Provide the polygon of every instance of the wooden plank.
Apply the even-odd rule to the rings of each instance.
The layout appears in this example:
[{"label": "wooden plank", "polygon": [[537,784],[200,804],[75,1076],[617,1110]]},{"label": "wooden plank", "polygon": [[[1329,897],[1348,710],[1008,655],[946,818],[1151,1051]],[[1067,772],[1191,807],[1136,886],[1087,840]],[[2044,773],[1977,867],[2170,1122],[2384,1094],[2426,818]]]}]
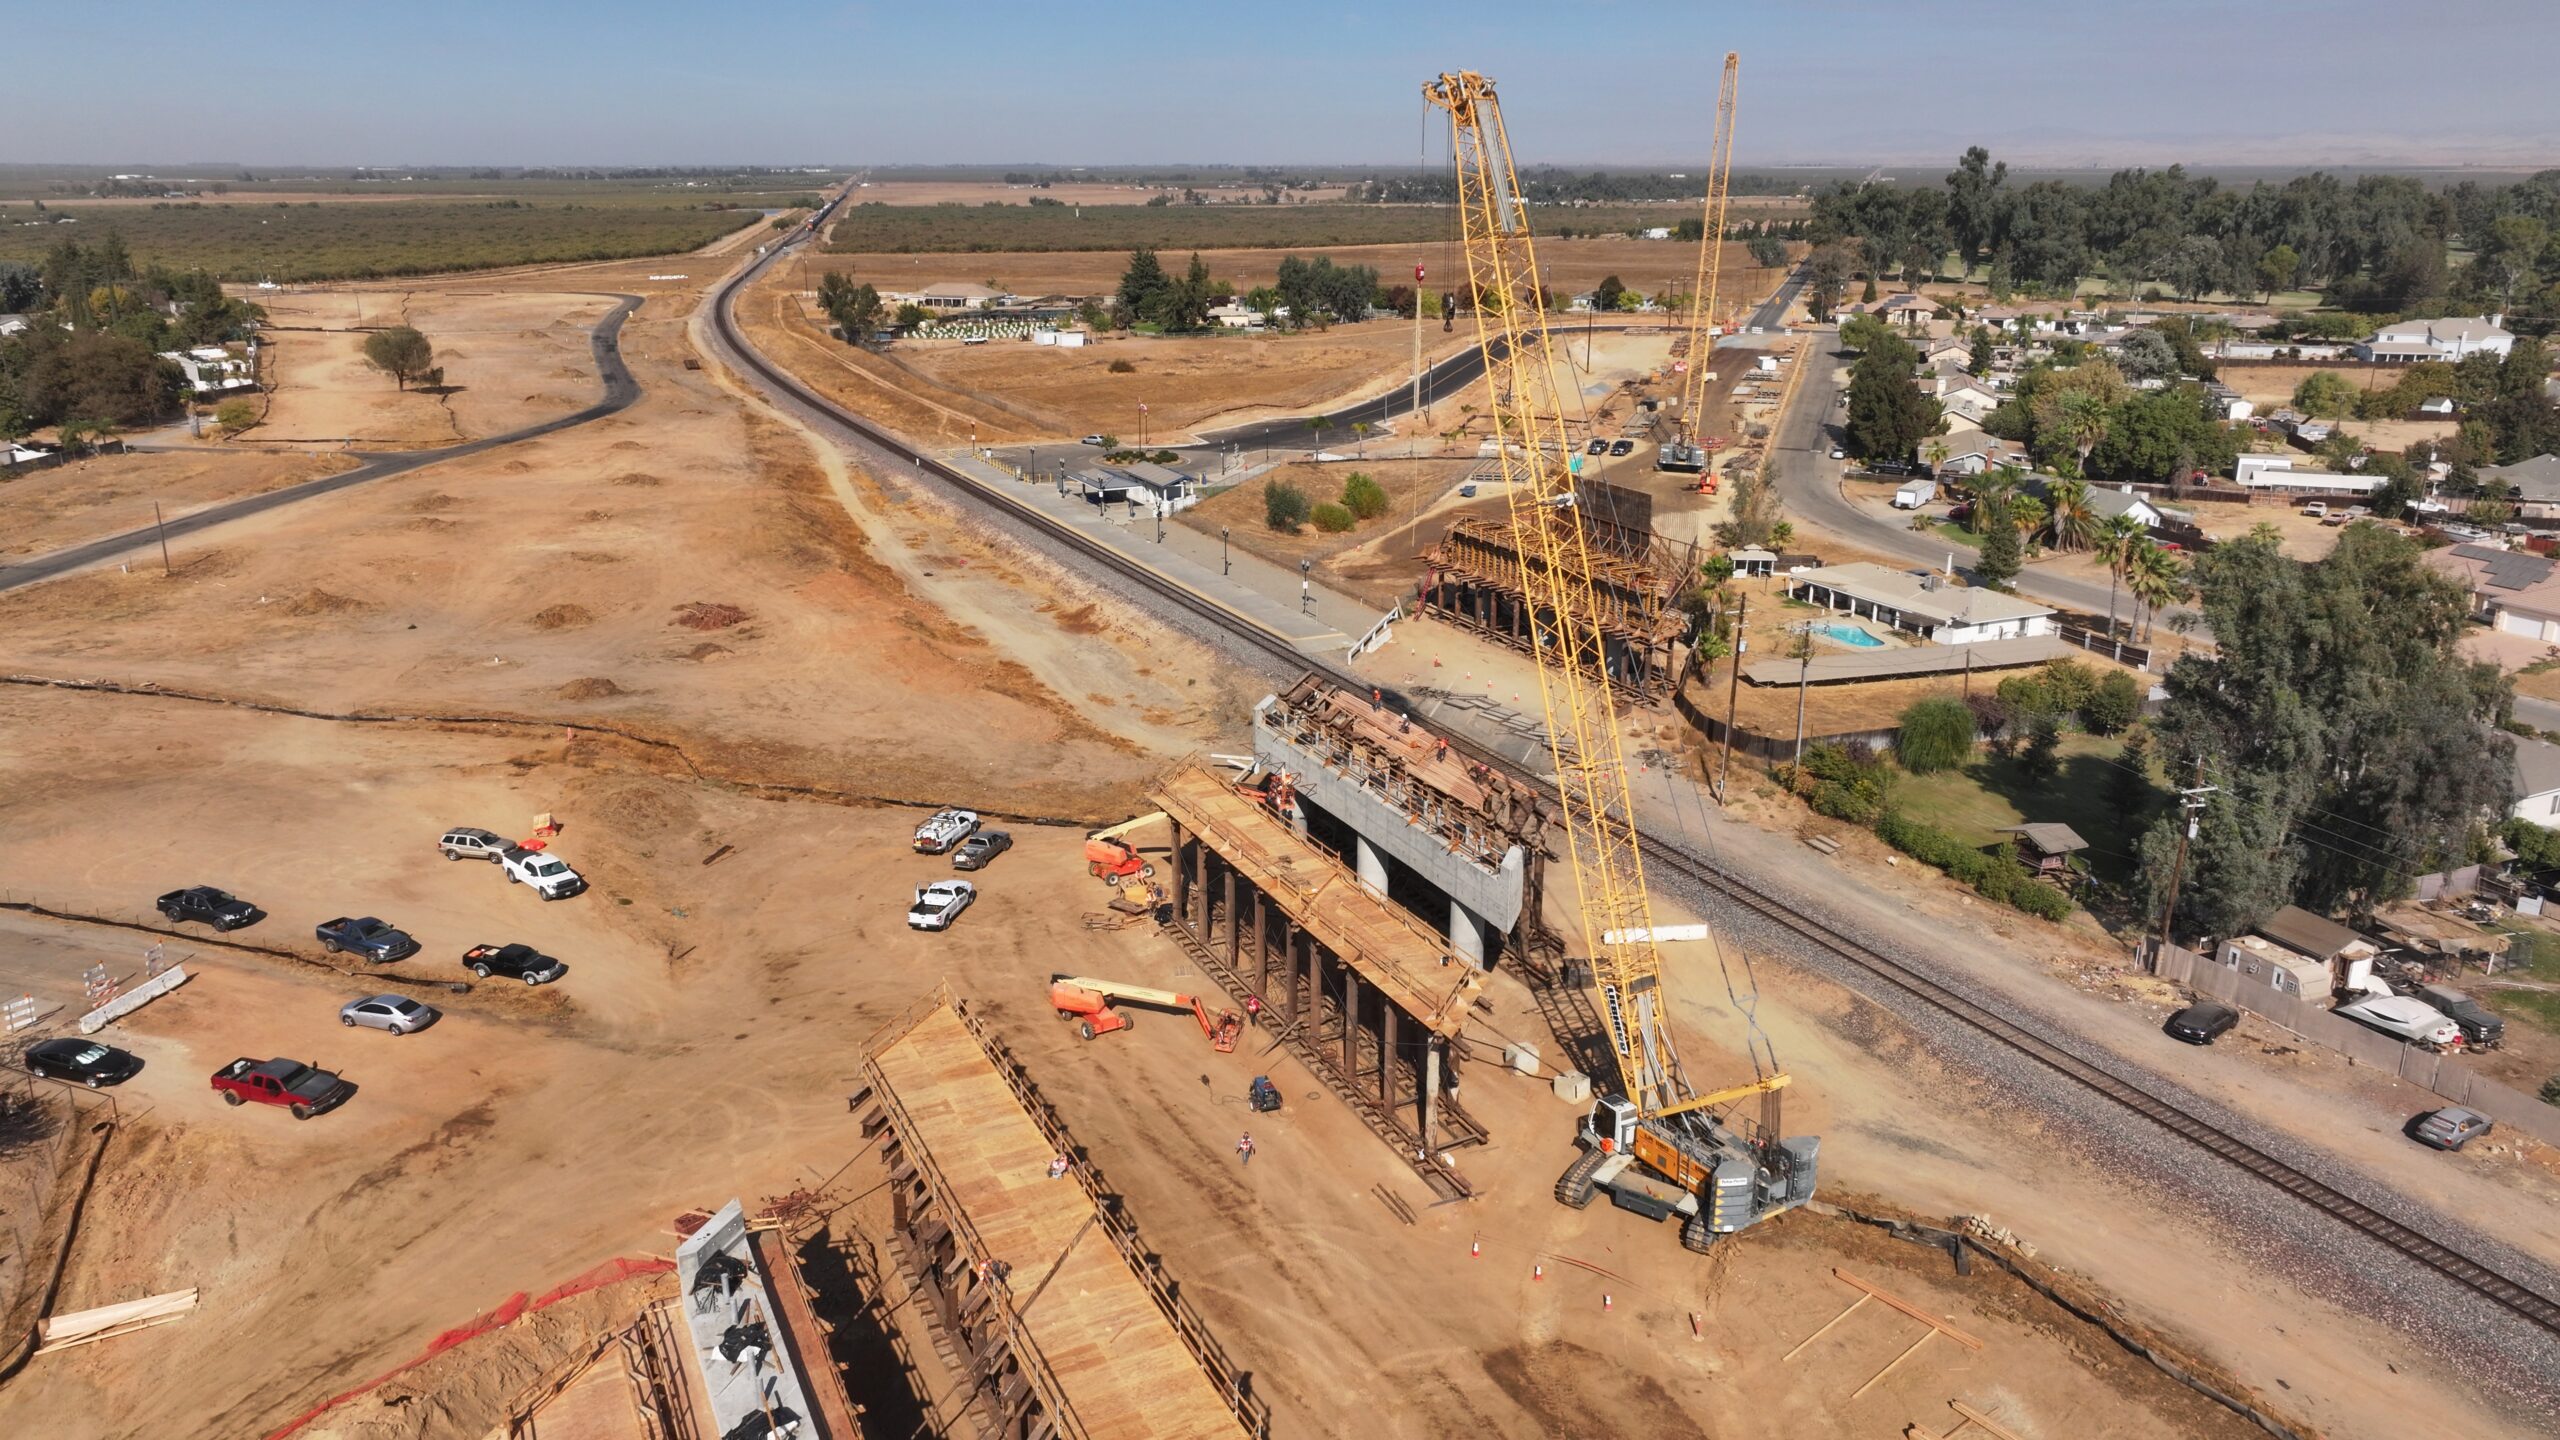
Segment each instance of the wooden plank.
[{"label": "wooden plank", "polygon": [[39,1320],[37,1328],[45,1349],[60,1349],[182,1317],[196,1308],[199,1291],[193,1288],[57,1315]]},{"label": "wooden plank", "polygon": [[1836,1278],[1973,1350],[1982,1350],[1983,1343],[1938,1317],[1874,1285],[1835,1267],[1832,1272]]},{"label": "wooden plank", "polygon": [[[958,1015],[940,1006],[872,1056],[877,1072],[906,1116],[907,1141],[933,1163],[984,1251],[972,1259],[1004,1261],[1022,1311],[1020,1344],[1026,1363],[1043,1363],[1086,1434],[1115,1437],[1231,1440],[1243,1428],[1139,1278],[1113,1247],[1092,1236],[1070,1245],[1097,1214],[1091,1198],[1075,1180],[1048,1177],[1052,1147]],[[1026,1297],[1048,1276],[1036,1302]]]}]

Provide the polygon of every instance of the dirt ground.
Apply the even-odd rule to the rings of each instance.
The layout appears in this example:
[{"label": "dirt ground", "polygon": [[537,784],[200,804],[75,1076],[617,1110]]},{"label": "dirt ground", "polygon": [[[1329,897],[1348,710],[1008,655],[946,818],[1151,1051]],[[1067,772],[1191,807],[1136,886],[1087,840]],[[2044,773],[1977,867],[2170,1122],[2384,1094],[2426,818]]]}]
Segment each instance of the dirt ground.
[{"label": "dirt ground", "polygon": [[[952,279],[998,280],[1000,288],[1023,294],[1103,295],[1115,292],[1129,261],[1125,251],[940,254],[861,253],[812,257],[810,287],[823,269],[842,269],[883,289],[911,290]],[[1667,291],[1686,294],[1694,282],[1698,252],[1694,243],[1617,238],[1539,239],[1536,250],[1549,287],[1565,297],[1594,288],[1608,274],[1646,295]],[[1426,288],[1456,282],[1466,268],[1453,231],[1447,243],[1307,247],[1303,249],[1216,249],[1199,252],[1215,278],[1230,281],[1240,293],[1275,280],[1280,260],[1291,254],[1328,254],[1337,265],[1368,264],[1388,286],[1408,282],[1417,264],[1427,269]],[[1753,266],[1743,243],[1727,243],[1722,254],[1720,292],[1738,310],[1750,308],[1777,288],[1782,273]],[[1188,264],[1188,251],[1165,257],[1167,265]]]},{"label": "dirt ground", "polygon": [[[1043,188],[992,181],[876,181],[860,183],[851,193],[851,203],[908,206],[944,204],[982,205],[989,202],[1026,206],[1034,195],[1066,204],[1115,205],[1143,204],[1148,197],[1165,190],[1178,195],[1185,188],[1196,189],[1213,204],[1248,199],[1258,202],[1264,197],[1260,186],[1156,186],[1117,182],[1052,181]],[[1339,186],[1289,192],[1295,204],[1302,195],[1309,201],[1339,200],[1345,189]]]},{"label": "dirt ground", "polygon": [[133,452],[93,457],[0,483],[0,557],[35,555],[117,531],[152,524],[156,500],[164,518],[173,520],[212,504],[274,490],[338,471],[352,462],[336,457],[191,450],[182,452]]},{"label": "dirt ground", "polygon": [[[10,823],[0,834],[7,898],[123,918],[177,884],[221,883],[273,912],[236,938],[302,959],[172,941],[196,981],[114,1027],[148,1067],[117,1093],[127,1113],[71,1255],[63,1307],[197,1285],[204,1303],[187,1321],[40,1361],[0,1394],[0,1434],[251,1435],[395,1364],[502,1297],[653,1247],[678,1210],[828,1183],[862,1145],[844,1111],[864,1035],[939,979],[976,998],[1108,1170],[1172,1272],[1298,1434],[1882,1434],[1963,1398],[2036,1434],[2239,1435],[2237,1425],[1992,1280],[1954,1281],[1934,1258],[1800,1215],[1704,1261],[1625,1212],[1553,1205],[1568,1116],[1543,1083],[1470,1061],[1465,1099],[1497,1137],[1459,1159],[1486,1198],[1445,1209],[1284,1055],[1215,1057],[1174,1023],[1087,1045],[1048,1013],[1039,987],[1061,968],[1183,982],[1183,955],[1152,931],[1095,932],[1077,825],[1137,809],[1144,776],[1185,750],[1234,747],[1258,684],[1183,641],[1118,621],[1111,596],[1063,579],[739,399],[714,370],[685,370],[688,287],[643,282],[664,263],[579,270],[574,285],[651,294],[624,333],[645,399],[617,417],[226,526],[182,546],[175,577],[98,570],[0,596],[0,668],[394,720],[320,719],[175,697],[0,686]],[[1985,1208],[2103,1278],[2132,1312],[2155,1314],[2336,1434],[2382,1434],[2417,1405],[2471,1432],[2498,1428],[2461,1394],[2363,1358],[2407,1350],[2231,1256],[2210,1317],[2146,1239],[2188,1221],[2055,1149],[2021,1165],[2019,1128],[1880,1015],[1823,984],[1764,968],[1763,1022],[1800,1071],[1789,1128],[1826,1134],[1826,1182],[1940,1215]],[[1016,836],[952,934],[918,934],[899,919],[912,887],[950,872],[906,843],[922,803],[974,803]],[[1987,1349],[1925,1351],[1854,1403],[1846,1394],[1899,1348],[1885,1328],[1841,1329],[1791,1362],[1782,1354],[1846,1301],[1834,1264],[1948,1315]],[[568,824],[556,847],[595,887],[558,906],[430,848],[455,823],[517,832],[545,811]],[[145,934],[0,913],[0,980],[78,994],[76,959],[135,968]],[[313,1122],[218,1104],[203,1077],[238,1054],[288,1055],[342,1069],[361,1093]],[[351,974],[319,964],[309,926],[352,910],[401,923],[426,946],[413,960]],[[478,1440],[502,1420],[511,1370],[495,1366],[415,1406],[403,1440]],[[1693,950],[1674,977],[1699,1074],[1733,1070],[1743,1028]],[[445,991],[470,943],[530,941],[571,967],[558,985]],[[341,1028],[336,1006],[386,987],[448,1007],[442,1024],[406,1039]],[[1290,1108],[1254,1121],[1263,1163],[1227,1168],[1253,1066],[1281,1081]],[[1522,991],[1504,981],[1475,1043],[1543,1037]],[[553,271],[520,282],[554,296],[572,284]],[[1410,1196],[1408,1225],[1370,1187]]]},{"label": "dirt ground", "polygon": [[[1412,375],[1414,324],[1392,318],[1288,335],[1120,336],[1066,349],[1010,339],[972,347],[953,342],[899,342],[885,358],[946,390],[1001,398],[1005,406],[1059,436],[1101,432],[1138,444],[1143,421],[1155,443],[1180,443],[1202,428],[1220,428],[1266,417],[1320,411],[1366,397]],[[1426,324],[1423,351],[1426,365],[1474,344],[1472,329],[1454,337]],[[1348,451],[1355,437],[1345,432],[1327,443]],[[1133,367],[1115,374],[1114,363]]]},{"label": "dirt ground", "polygon": [[[591,404],[598,392],[588,332],[613,303],[608,297],[538,292],[423,288],[410,290],[316,289],[258,293],[273,327],[264,332],[261,380],[269,390],[260,423],[241,436],[247,442],[375,449],[429,448],[501,433]],[[444,385],[403,389],[364,362],[361,346],[367,333],[397,323],[417,327],[433,345]]]}]

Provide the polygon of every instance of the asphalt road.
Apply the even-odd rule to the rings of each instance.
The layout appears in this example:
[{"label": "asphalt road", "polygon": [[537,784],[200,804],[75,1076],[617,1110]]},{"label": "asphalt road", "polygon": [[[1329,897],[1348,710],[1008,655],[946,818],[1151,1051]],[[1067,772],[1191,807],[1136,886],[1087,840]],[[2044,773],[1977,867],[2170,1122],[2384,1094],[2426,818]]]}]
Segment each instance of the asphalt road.
[{"label": "asphalt road", "polygon": [[365,462],[352,469],[275,491],[215,505],[167,521],[164,527],[143,527],[0,567],[0,592],[48,580],[95,563],[154,546],[164,536],[172,541],[230,522],[426,466],[511,445],[580,425],[627,408],[642,393],[618,353],[618,332],[626,316],[643,302],[643,297],[617,293],[618,304],[591,331],[591,345],[598,373],[606,383],[603,399],[583,409],[527,428],[439,449],[389,453],[356,452]]},{"label": "asphalt road", "polygon": [[2548,732],[2560,732],[2560,702],[2519,695],[2514,700],[2514,716],[2520,722]]},{"label": "asphalt road", "polygon": [[1793,272],[1771,297],[1744,319],[1742,323],[1745,329],[1773,330],[1782,324],[1785,313],[1807,281],[1807,272],[1800,268]]},{"label": "asphalt road", "polygon": [[[1959,573],[1967,573],[1972,552],[1934,535],[1911,530],[1907,514],[1872,508],[1847,498],[1840,485],[1847,463],[1828,458],[1842,422],[1837,400],[1845,386],[1833,373],[1847,358],[1832,349],[1833,330],[1811,332],[1798,394],[1776,437],[1773,452],[1786,455],[1778,483],[1787,508],[1802,523],[1916,567],[1942,568],[1953,551]],[[2026,597],[2092,616],[2105,616],[2109,607],[2109,588],[2087,580],[2052,574],[2029,565],[2016,578],[2012,588]],[[2131,605],[2118,595],[2117,614],[2130,615]]]}]

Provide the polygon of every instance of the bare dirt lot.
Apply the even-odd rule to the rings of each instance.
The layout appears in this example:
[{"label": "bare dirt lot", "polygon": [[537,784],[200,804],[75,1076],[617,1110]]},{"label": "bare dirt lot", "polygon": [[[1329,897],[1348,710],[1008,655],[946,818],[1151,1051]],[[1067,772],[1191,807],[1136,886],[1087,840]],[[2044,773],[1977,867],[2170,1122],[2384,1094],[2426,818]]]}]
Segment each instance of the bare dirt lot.
[{"label": "bare dirt lot", "polygon": [[[995,280],[1001,288],[1024,294],[1104,295],[1115,292],[1129,261],[1124,251],[943,254],[848,254],[811,257],[807,285],[815,286],[817,271],[842,269],[885,290],[914,290],[937,282]],[[1565,296],[1592,289],[1613,273],[1628,287],[1649,296],[1667,290],[1685,295],[1692,287],[1698,252],[1695,244],[1615,238],[1571,239],[1541,238],[1536,250],[1549,287]],[[1230,281],[1240,293],[1275,280],[1279,261],[1291,254],[1328,254],[1337,265],[1371,265],[1385,285],[1410,284],[1416,265],[1427,269],[1426,289],[1459,285],[1465,266],[1453,233],[1449,243],[1318,247],[1299,251],[1272,249],[1215,249],[1200,252],[1213,277]],[[1752,266],[1745,246],[1732,242],[1723,250],[1721,293],[1743,309],[1776,289],[1781,273]],[[1164,257],[1168,267],[1189,261],[1186,253]]]},{"label": "bare dirt lot", "polygon": [[[375,449],[426,448],[502,433],[592,403],[598,387],[587,333],[613,302],[604,296],[441,289],[403,290],[300,290],[259,295],[274,328],[266,332],[261,378],[270,391],[261,421],[243,437],[259,443]],[[433,343],[443,385],[402,389],[363,360],[362,341],[372,331],[402,323],[417,328]]]},{"label": "bare dirt lot", "polygon": [[[204,698],[0,685],[10,822],[0,833],[7,898],[117,919],[180,883],[225,884],[272,912],[232,950],[191,932],[170,946],[198,977],[113,1030],[145,1062],[69,1259],[64,1308],[197,1285],[204,1303],[187,1321],[39,1361],[0,1393],[0,1434],[250,1436],[392,1366],[514,1289],[542,1289],[611,1256],[660,1248],[678,1210],[828,1183],[862,1145],[845,1110],[864,1035],[942,978],[976,998],[1127,1195],[1146,1236],[1296,1434],[1880,1434],[1964,1398],[2030,1434],[2241,1435],[2240,1424],[1984,1272],[1959,1282],[1938,1257],[1802,1214],[1703,1259],[1636,1216],[1553,1204],[1571,1114],[1539,1080],[1468,1061],[1466,1099],[1497,1137],[1459,1160],[1486,1198],[1445,1208],[1284,1054],[1215,1055],[1178,1019],[1088,1045],[1050,1014],[1041,987],[1060,969],[1196,988],[1182,953],[1155,931],[1087,929],[1105,893],[1083,870],[1080,823],[1139,809],[1145,775],[1184,750],[1234,747],[1260,682],[833,452],[683,364],[686,292],[652,285],[624,345],[647,396],[621,416],[226,526],[181,546],[174,578],[102,569],[0,596],[0,672],[186,689]],[[2407,1348],[2221,1251],[2208,1314],[2152,1238],[2192,1223],[2028,1131],[1871,1006],[1768,967],[1762,1020],[1802,1072],[1789,1128],[1825,1134],[1838,1193],[1881,1192],[1925,1215],[1988,1208],[2102,1274],[2130,1310],[2181,1316],[2165,1327],[2336,1434],[2395,1434],[2419,1410],[2467,1433],[2494,1433],[2499,1418],[2405,1362]],[[915,933],[900,918],[913,887],[952,872],[907,844],[921,803],[974,803],[1016,838],[951,934]],[[392,1391],[331,1418],[331,1435],[478,1440],[506,1421],[515,1373],[472,1370],[434,1392]],[[431,846],[454,823],[518,833],[545,811],[567,822],[555,846],[595,887],[556,906]],[[1847,1302],[1835,1264],[1948,1317],[1986,1347],[1925,1353],[1853,1398],[1908,1337],[1845,1326],[1792,1361],[1784,1353]],[[77,991],[80,962],[137,967],[143,932],[0,916],[0,978]],[[287,1055],[342,1069],[360,1093],[312,1122],[217,1103],[204,1077],[240,1054]],[[1694,949],[1676,963],[1699,1074],[1735,1071],[1741,1022]],[[425,953],[351,974],[321,963],[310,925],[352,911],[409,927]],[[558,985],[444,991],[467,944],[533,942],[570,966]],[[443,1023],[402,1039],[340,1027],[337,1005],[387,987],[448,1007]],[[1231,1163],[1245,1080],[1269,1072],[1289,1096],[1249,1173]],[[1500,976],[1478,1046],[1539,1033],[1525,991]],[[587,271],[577,284],[634,289],[646,266]]]},{"label": "bare dirt lot", "polygon": [[266,492],[332,473],[352,462],[335,457],[195,450],[171,453],[136,452],[99,456],[27,475],[0,485],[0,556],[25,557],[109,533],[151,524],[156,501],[166,519],[174,519],[211,504]]}]

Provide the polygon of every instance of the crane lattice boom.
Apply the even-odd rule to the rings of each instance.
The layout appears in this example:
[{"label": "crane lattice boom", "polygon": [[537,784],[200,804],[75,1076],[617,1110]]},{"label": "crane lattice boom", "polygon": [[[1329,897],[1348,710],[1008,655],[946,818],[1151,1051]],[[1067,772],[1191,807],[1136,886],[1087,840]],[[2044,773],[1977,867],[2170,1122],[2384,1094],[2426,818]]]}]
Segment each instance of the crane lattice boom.
[{"label": "crane lattice boom", "polygon": [[1594,958],[1602,1005],[1628,1097],[1646,1115],[1685,1109],[1690,1092],[1673,1048],[1629,784],[1605,666],[1576,663],[1601,657],[1605,641],[1585,527],[1578,520],[1572,443],[1560,401],[1533,244],[1493,83],[1475,72],[1456,72],[1425,85],[1425,98],[1450,114],[1472,310],[1488,365],[1509,514],[1521,549],[1523,586],[1533,615],[1537,670],[1577,887],[1584,947]]},{"label": "crane lattice boom", "polygon": [[1698,416],[1704,403],[1706,378],[1711,372],[1712,352],[1720,325],[1717,315],[1723,237],[1726,231],[1734,124],[1738,94],[1738,53],[1728,51],[1724,61],[1715,129],[1711,138],[1709,172],[1696,281],[1693,285],[1686,373],[1678,422],[1683,437],[1694,443],[1699,433]]}]

